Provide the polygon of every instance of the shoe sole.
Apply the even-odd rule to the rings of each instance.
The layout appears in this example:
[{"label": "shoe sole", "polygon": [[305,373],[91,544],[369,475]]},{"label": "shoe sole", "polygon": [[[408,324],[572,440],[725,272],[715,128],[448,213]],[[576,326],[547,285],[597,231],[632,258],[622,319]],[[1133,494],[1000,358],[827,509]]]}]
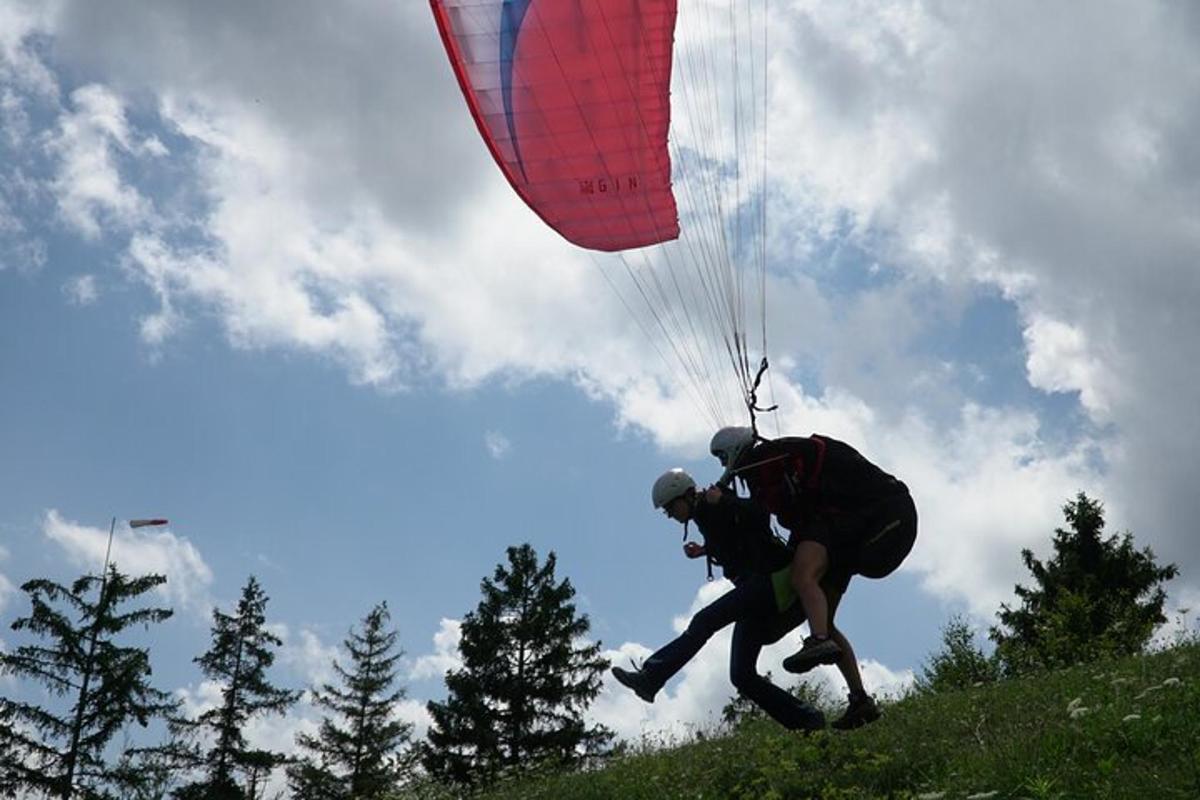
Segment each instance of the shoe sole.
[{"label": "shoe sole", "polygon": [[808,656],[803,659],[798,658],[798,654],[785,658],[782,663],[783,670],[793,674],[802,674],[818,666],[836,664],[842,654],[841,649],[817,656]]}]

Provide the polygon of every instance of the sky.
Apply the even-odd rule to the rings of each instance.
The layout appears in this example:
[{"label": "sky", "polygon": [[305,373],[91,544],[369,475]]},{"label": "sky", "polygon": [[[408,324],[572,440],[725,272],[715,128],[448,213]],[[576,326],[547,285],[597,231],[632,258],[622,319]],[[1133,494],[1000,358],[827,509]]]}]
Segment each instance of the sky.
[{"label": "sky", "polygon": [[[191,660],[205,648],[212,607],[230,608],[251,573],[269,594],[268,618],[284,642],[275,680],[292,688],[325,680],[348,628],[386,600],[404,649],[405,716],[424,732],[426,700],[444,697],[443,672],[457,664],[458,621],[479,602],[479,583],[516,543],[555,554],[606,653],[617,661],[643,656],[681,630],[689,614],[727,587],[681,556],[679,528],[650,507],[649,486],[664,469],[680,465],[707,482],[719,473],[706,448],[713,426],[695,407],[593,259],[556,236],[514,195],[482,144],[449,68],[427,3],[391,0],[238,2],[0,0],[0,643],[23,642],[8,626],[29,607],[18,586],[34,576],[66,581],[101,566],[110,519],[166,516],[166,529],[117,529],[113,557],[124,571],[162,571],[174,618],[154,633],[155,679],[198,709],[215,697]],[[1170,586],[1169,615],[1200,603],[1200,493],[1200,415],[1200,9],[1188,2],[1032,3],[790,2],[771,3],[766,307],[774,414],[768,432],[826,433],[850,442],[911,486],[921,517],[918,545],[897,575],[854,583],[839,616],[875,691],[899,691],[938,643],[940,625],[962,612],[983,632],[1024,574],[1020,549],[1045,557],[1063,505],[1081,490],[1104,501],[1109,525],[1183,570]],[[628,739],[659,730],[675,736],[712,722],[729,696],[727,634],[717,637],[651,707],[608,680],[590,714]],[[285,718],[257,722],[257,741],[283,749],[318,716],[304,703]],[[796,639],[766,651],[759,665],[774,672]]]}]

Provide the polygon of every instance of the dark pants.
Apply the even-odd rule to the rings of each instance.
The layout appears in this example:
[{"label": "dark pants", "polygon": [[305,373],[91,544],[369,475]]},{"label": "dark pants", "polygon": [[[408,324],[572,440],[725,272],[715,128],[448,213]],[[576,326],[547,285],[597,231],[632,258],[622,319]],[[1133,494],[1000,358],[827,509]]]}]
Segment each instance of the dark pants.
[{"label": "dark pants", "polygon": [[777,641],[804,621],[804,613],[800,603],[795,601],[784,613],[777,610],[772,582],[767,576],[752,575],[743,579],[732,589],[696,613],[683,633],[648,657],[641,668],[659,689],[690,660],[716,632],[735,622],[730,657],[730,677],[735,688],[781,724],[790,729],[809,729],[823,727],[824,719],[821,713],[772,683],[757,672],[757,659],[763,647]]}]

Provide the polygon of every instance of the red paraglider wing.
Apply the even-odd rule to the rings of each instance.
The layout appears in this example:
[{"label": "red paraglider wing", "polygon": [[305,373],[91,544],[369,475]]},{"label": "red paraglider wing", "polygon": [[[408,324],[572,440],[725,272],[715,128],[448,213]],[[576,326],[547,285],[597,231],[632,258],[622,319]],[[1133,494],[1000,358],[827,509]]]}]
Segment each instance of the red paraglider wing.
[{"label": "red paraglider wing", "polygon": [[480,132],[504,174],[527,204],[566,239],[585,248],[609,251],[629,249],[677,238],[679,230],[667,140],[670,118],[669,101],[676,0],[430,0],[451,63]]}]

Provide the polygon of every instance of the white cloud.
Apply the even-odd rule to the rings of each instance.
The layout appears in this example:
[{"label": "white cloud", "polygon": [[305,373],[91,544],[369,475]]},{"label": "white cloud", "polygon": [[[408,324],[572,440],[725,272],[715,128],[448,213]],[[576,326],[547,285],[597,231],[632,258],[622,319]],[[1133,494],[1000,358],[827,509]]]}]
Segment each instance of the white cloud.
[{"label": "white cloud", "polygon": [[430,678],[440,678],[450,671],[461,668],[462,664],[459,646],[461,639],[461,620],[442,618],[439,625],[439,630],[433,637],[434,653],[418,656],[412,663],[407,675],[407,680],[420,680]]},{"label": "white cloud", "polygon": [[497,431],[487,431],[485,434],[485,447],[492,458],[496,460],[501,460],[506,457],[511,449],[512,445],[511,441],[502,433]]},{"label": "white cloud", "polygon": [[76,306],[86,306],[94,304],[98,298],[98,292],[95,275],[85,274],[72,278],[63,285],[63,291],[67,298],[69,303]]},{"label": "white cloud", "polygon": [[[220,235],[220,258],[206,252],[175,251],[154,234],[138,235],[130,247],[128,262],[161,299],[161,310],[143,321],[143,336],[149,343],[160,344],[179,328],[182,320],[176,308],[176,299],[199,299],[220,307],[230,339],[237,346],[295,348],[332,357],[346,365],[356,383],[389,387],[397,382],[406,353],[396,339],[394,325],[382,312],[375,297],[389,267],[386,262],[403,254],[394,244],[374,242],[374,226],[356,223],[331,237],[321,234],[321,223],[302,199],[275,190],[262,194],[259,187],[272,185],[273,177],[256,174],[254,164],[230,164],[224,165],[230,185],[221,191],[228,192],[210,219],[210,232]],[[263,237],[264,229],[278,229],[278,236]]]},{"label": "white cloud", "polygon": [[130,228],[146,221],[152,211],[149,202],[131,185],[122,178],[117,160],[118,153],[132,153],[136,148],[127,123],[123,101],[105,86],[88,85],[74,91],[70,98],[72,110],[63,113],[59,121],[59,129],[48,145],[58,159],[58,169],[52,184],[61,212],[68,223],[89,239],[98,238],[103,230],[113,226],[121,229]]},{"label": "white cloud", "polygon": [[[133,530],[122,524],[114,531],[111,561],[126,575],[161,574],[167,576],[167,582],[156,590],[169,601],[197,614],[206,615],[210,607],[209,588],[213,580],[212,572],[195,547],[186,539],[179,538],[169,531],[142,529]],[[86,526],[64,519],[56,509],[47,511],[42,524],[42,533],[49,540],[61,547],[73,567],[96,574],[103,566],[108,540],[108,530]]]},{"label": "white cloud", "polygon": [[0,6],[0,84],[10,83],[22,89],[52,97],[57,95],[57,82],[51,72],[33,50],[29,40],[32,35],[52,28],[62,5],[58,0],[47,0],[43,2],[36,0],[14,0]]},{"label": "white cloud", "polygon": [[12,267],[19,271],[28,272],[36,271],[45,265],[47,257],[47,247],[44,241],[37,238],[20,238],[14,237],[16,241],[5,241],[6,237],[0,232],[0,270]]},{"label": "white cloud", "polygon": [[28,163],[25,154],[29,142],[31,125],[25,97],[13,88],[5,84],[5,57],[0,52],[0,271],[11,268],[27,273],[34,273],[46,263],[47,247],[43,240],[30,232],[30,224],[38,215],[26,212],[25,205],[36,201],[38,194],[36,182],[27,176]]},{"label": "white cloud", "polygon": [[287,625],[279,624],[270,626],[271,631],[280,638],[283,643],[279,651],[278,663],[292,670],[309,687],[319,687],[335,680],[334,661],[339,659],[344,666],[347,660],[338,645],[323,645],[318,633],[303,627],[294,638]]},{"label": "white cloud", "polygon": [[432,717],[429,713],[425,702],[421,700],[412,698],[403,699],[395,710],[395,718],[412,725],[412,741],[420,741],[424,739],[432,723]]},{"label": "white cloud", "polygon": [[0,235],[10,235],[16,232],[20,232],[23,228],[20,222],[9,208],[7,203],[4,198],[0,195]]},{"label": "white cloud", "polygon": [[181,703],[181,711],[184,718],[195,719],[204,713],[220,706],[222,702],[222,686],[219,682],[211,680],[203,680],[196,688],[188,687],[177,690],[176,693]]},{"label": "white cloud", "polygon": [[1103,363],[1088,352],[1088,346],[1081,329],[1050,319],[1038,317],[1029,321],[1023,333],[1028,347],[1027,368],[1031,385],[1051,392],[1080,391],[1082,404],[1095,417],[1103,420],[1110,406],[1101,382],[1106,375]]},{"label": "white cloud", "polygon": [[860,662],[860,670],[862,674],[864,685],[867,691],[879,697],[890,698],[899,698],[908,692],[914,684],[915,678],[913,669],[894,670],[879,662],[872,659],[868,659]]},{"label": "white cloud", "polygon": [[1062,523],[1060,507],[1081,488],[1097,496],[1107,496],[1106,485],[1095,470],[1088,447],[1055,448],[1039,439],[1039,422],[1032,414],[967,407],[955,426],[939,430],[916,418],[897,426],[867,428],[861,441],[871,443],[870,456],[906,481],[914,493],[919,515],[918,540],[903,568],[918,572],[925,586],[939,596],[966,604],[976,615],[989,616],[1010,597],[1013,584],[1027,577],[1018,555],[1024,546],[1040,553],[1048,549],[1053,530]]}]

